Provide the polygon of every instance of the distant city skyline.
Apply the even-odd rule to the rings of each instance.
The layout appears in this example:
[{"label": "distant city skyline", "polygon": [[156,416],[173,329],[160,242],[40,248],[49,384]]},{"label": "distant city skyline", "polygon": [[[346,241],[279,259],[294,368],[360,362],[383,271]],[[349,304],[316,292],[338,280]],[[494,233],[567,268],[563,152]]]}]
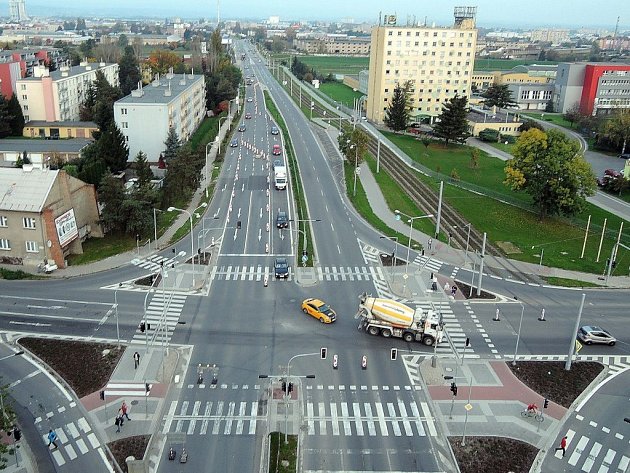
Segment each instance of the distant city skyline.
[{"label": "distant city skyline", "polygon": [[[621,30],[630,29],[630,0],[607,0],[603,3],[590,0],[530,0],[526,2],[504,2],[497,0],[460,1],[456,0],[390,0],[386,2],[374,0],[319,0],[315,2],[300,2],[288,0],[239,0],[238,2],[223,0],[221,4],[221,20],[263,20],[273,16],[279,16],[281,21],[315,20],[334,21],[353,18],[355,22],[377,23],[380,14],[397,14],[400,25],[409,21],[423,22],[426,16],[428,24],[447,25],[452,23],[454,6],[478,6],[477,22],[480,27],[512,27],[516,28],[552,26],[570,28],[591,27],[604,28],[613,31],[619,15]],[[39,0],[26,0],[28,15],[36,17],[55,16],[81,17],[148,18],[178,17],[190,19],[204,18],[217,21],[217,0],[175,5],[169,0],[136,0],[132,3],[125,0],[84,0],[80,2],[63,0],[53,3],[44,3]],[[8,0],[1,0],[0,5],[0,16],[8,18]]]}]

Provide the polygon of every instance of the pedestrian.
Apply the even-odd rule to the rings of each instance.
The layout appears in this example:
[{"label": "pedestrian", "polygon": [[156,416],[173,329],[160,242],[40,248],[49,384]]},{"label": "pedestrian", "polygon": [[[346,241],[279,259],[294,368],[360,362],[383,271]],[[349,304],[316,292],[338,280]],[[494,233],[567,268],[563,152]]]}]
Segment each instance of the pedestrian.
[{"label": "pedestrian", "polygon": [[432,248],[432,238],[429,238],[428,241],[428,245],[427,245],[429,250],[433,249]]},{"label": "pedestrian", "polygon": [[562,450],[562,456],[564,457],[566,452],[567,438],[567,436],[565,436],[561,439],[560,446],[555,449],[555,451]]},{"label": "pedestrian", "polygon": [[134,365],[134,369],[137,369],[139,365],[140,357],[139,353],[136,350],[133,355]]},{"label": "pedestrian", "polygon": [[120,420],[120,425],[122,428],[124,421],[124,416],[122,410],[123,409],[119,409],[118,414],[118,416]]},{"label": "pedestrian", "polygon": [[51,444],[54,445],[54,449],[57,449],[58,447],[56,441],[58,438],[58,437],[55,431],[51,429],[50,428],[48,435],[48,439],[49,442],[48,445],[49,448]]},{"label": "pedestrian", "polygon": [[450,286],[448,282],[446,282],[444,286],[444,291],[448,293],[450,289]]},{"label": "pedestrian", "polygon": [[123,400],[121,407],[122,416],[126,417],[128,419],[126,420],[131,420],[128,415],[128,407],[125,401]]},{"label": "pedestrian", "polygon": [[455,295],[458,289],[456,285],[453,285],[451,289],[451,296],[455,297]]},{"label": "pedestrian", "polygon": [[117,428],[116,433],[120,433],[121,421],[121,419],[119,415],[117,415],[115,419],[115,424]]}]

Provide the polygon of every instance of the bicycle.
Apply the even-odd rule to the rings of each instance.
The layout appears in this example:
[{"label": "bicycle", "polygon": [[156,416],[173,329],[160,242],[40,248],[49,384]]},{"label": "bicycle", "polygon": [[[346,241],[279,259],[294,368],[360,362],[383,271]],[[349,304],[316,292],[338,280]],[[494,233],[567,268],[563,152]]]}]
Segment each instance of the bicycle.
[{"label": "bicycle", "polygon": [[531,411],[527,409],[523,409],[525,410],[521,411],[521,416],[524,417],[534,417],[536,421],[540,422],[544,422],[544,417],[542,413],[537,411]]}]

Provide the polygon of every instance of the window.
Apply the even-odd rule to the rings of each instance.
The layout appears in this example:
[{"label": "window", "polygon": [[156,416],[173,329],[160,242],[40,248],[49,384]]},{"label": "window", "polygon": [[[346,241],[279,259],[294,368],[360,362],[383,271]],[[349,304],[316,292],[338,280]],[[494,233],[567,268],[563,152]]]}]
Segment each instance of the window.
[{"label": "window", "polygon": [[26,84],[21,84],[21,90],[24,90],[22,91],[26,90]]},{"label": "window", "polygon": [[0,216],[0,227],[7,227],[7,217],[5,216]]},{"label": "window", "polygon": [[128,127],[128,122],[121,122],[122,127],[123,129],[127,129]]},{"label": "window", "polygon": [[23,100],[27,100],[27,95],[25,94],[23,94],[22,97]]},{"label": "window", "polygon": [[29,115],[25,115],[24,118],[27,123],[30,119]]},{"label": "window", "polygon": [[25,243],[26,247],[26,251],[32,253],[38,253],[39,251],[39,246],[38,242],[34,241],[26,241]]},{"label": "window", "polygon": [[23,108],[24,111],[28,111],[28,105],[24,105]]},{"label": "window", "polygon": [[11,250],[10,243],[11,242],[7,239],[0,239],[0,249],[5,250]]},{"label": "window", "polygon": [[389,46],[393,45],[392,44],[392,41],[388,41],[387,44]]},{"label": "window", "polygon": [[23,227],[26,229],[35,229],[36,227],[36,222],[34,218],[26,217],[24,217],[23,220]]}]

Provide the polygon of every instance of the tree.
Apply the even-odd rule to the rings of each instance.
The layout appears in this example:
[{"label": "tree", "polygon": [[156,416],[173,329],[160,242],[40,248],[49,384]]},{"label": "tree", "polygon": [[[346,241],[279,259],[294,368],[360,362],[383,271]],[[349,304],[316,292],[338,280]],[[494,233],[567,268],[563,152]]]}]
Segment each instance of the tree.
[{"label": "tree", "polygon": [[174,127],[170,127],[168,133],[166,140],[164,143],[166,147],[163,156],[165,162],[169,165],[173,161],[182,145],[178,135]]},{"label": "tree", "polygon": [[409,91],[412,84],[408,81],[403,84],[398,83],[395,87],[385,115],[384,122],[388,127],[395,131],[400,131],[406,129],[409,119],[409,113],[410,109],[409,104]]},{"label": "tree", "polygon": [[473,169],[477,169],[479,165],[479,160],[480,152],[478,148],[472,147],[470,153],[471,157],[469,166]]},{"label": "tree", "polygon": [[93,57],[93,49],[95,46],[95,41],[93,38],[89,38],[89,39],[81,43],[79,47],[79,50],[82,56],[86,58]]},{"label": "tree", "polygon": [[613,117],[604,126],[604,134],[610,141],[618,146],[621,146],[621,154],[625,153],[628,142],[630,139],[630,111],[626,110],[618,110]]},{"label": "tree", "polygon": [[119,34],[121,35],[118,38],[118,47],[121,48],[125,48],[127,47],[129,43],[127,35],[123,34]]},{"label": "tree", "polygon": [[101,180],[98,192],[99,200],[103,207],[101,214],[102,221],[106,230],[115,232],[122,231],[125,227],[125,223],[126,217],[124,212],[122,211],[125,200],[125,192],[121,180],[116,178],[112,173],[107,173]]},{"label": "tree", "polygon": [[516,103],[512,98],[512,93],[508,88],[508,84],[502,85],[492,84],[484,93],[480,94],[486,99],[483,102],[486,106],[491,107],[496,106],[500,108],[505,108],[516,105]]},{"label": "tree", "polygon": [[115,123],[111,123],[105,132],[102,132],[97,142],[99,155],[103,160],[107,168],[114,172],[118,172],[124,170],[127,165],[129,150],[125,140],[124,136]]},{"label": "tree", "polygon": [[133,46],[125,46],[124,53],[119,62],[119,80],[121,91],[124,96],[129,95],[137,86],[141,79],[140,68]]},{"label": "tree", "polygon": [[8,113],[11,118],[10,122],[11,134],[13,136],[22,136],[25,123],[24,116],[16,94],[13,94],[9,100],[7,104],[7,109]]},{"label": "tree", "polygon": [[339,150],[346,159],[354,164],[356,159],[357,164],[362,162],[362,155],[366,152],[369,141],[367,134],[358,128],[351,130],[344,130],[344,132],[338,136],[338,140]]},{"label": "tree", "polygon": [[468,130],[467,109],[467,98],[456,95],[442,106],[442,111],[439,117],[439,121],[434,126],[434,133],[445,141],[447,146],[452,141],[463,143],[470,135]]},{"label": "tree", "polygon": [[0,138],[4,138],[10,136],[12,133],[12,129],[11,124],[13,117],[9,112],[9,106],[7,101],[5,97],[0,92]]},{"label": "tree", "polygon": [[85,97],[83,102],[80,106],[79,112],[79,116],[81,121],[93,121],[93,113],[94,107],[96,103],[96,90],[94,84],[90,84],[86,91]]},{"label": "tree", "polygon": [[138,186],[141,187],[148,185],[150,185],[151,181],[154,177],[153,172],[151,171],[149,163],[148,163],[146,154],[141,151],[136,155],[136,157],[134,161],[136,174],[138,181]]},{"label": "tree", "polygon": [[173,68],[182,62],[179,56],[171,51],[163,50],[153,50],[146,61],[150,68],[153,74],[159,73],[160,74],[166,74],[172,66]]},{"label": "tree", "polygon": [[553,99],[548,99],[550,100],[546,103],[545,112],[549,113],[553,113],[554,111],[554,104]]},{"label": "tree", "polygon": [[572,127],[574,123],[579,122],[580,119],[582,115],[581,113],[579,103],[578,105],[577,103],[572,106],[563,114],[563,118],[566,120],[570,122],[571,127]]},{"label": "tree", "polygon": [[531,195],[541,220],[550,215],[572,215],[579,212],[585,205],[587,197],[595,193],[595,178],[590,165],[580,153],[580,144],[575,140],[571,140],[564,134],[556,130],[543,131],[531,128],[520,136],[513,150],[514,158],[510,159],[505,167],[506,179],[504,183],[514,190],[522,190]]}]

